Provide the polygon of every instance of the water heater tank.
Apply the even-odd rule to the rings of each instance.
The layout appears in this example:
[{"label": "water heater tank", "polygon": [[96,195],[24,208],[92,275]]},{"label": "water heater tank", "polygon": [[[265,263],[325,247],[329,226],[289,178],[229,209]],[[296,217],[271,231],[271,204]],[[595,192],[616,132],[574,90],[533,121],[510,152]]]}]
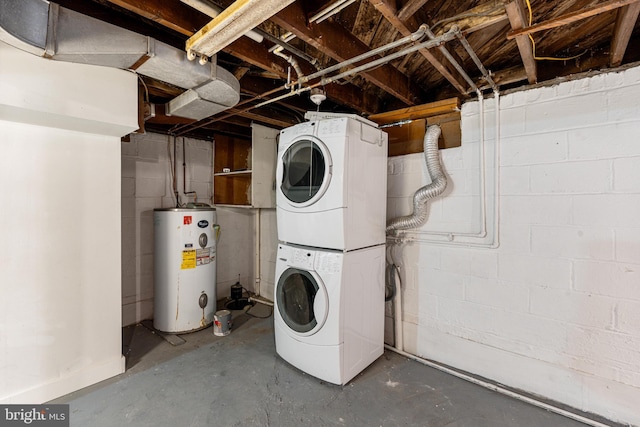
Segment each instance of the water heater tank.
[{"label": "water heater tank", "polygon": [[197,207],[195,208],[176,208],[154,209],[154,218],[155,252],[154,259],[154,329],[171,333],[190,332],[207,327],[213,322],[213,316],[216,310],[216,251],[217,231],[215,207]]}]

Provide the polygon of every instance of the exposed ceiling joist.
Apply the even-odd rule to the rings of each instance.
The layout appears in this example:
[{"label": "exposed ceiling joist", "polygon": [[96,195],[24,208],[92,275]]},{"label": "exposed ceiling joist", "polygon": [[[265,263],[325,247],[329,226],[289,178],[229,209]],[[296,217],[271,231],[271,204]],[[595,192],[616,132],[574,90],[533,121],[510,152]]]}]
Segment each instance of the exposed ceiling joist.
[{"label": "exposed ceiling joist", "polygon": [[139,0],[107,0],[107,1],[151,20],[189,37],[198,30],[201,26],[206,24],[208,18],[203,14],[199,19],[193,15],[192,9],[182,5],[160,0],[153,1]]},{"label": "exposed ceiling joist", "polygon": [[618,10],[616,23],[611,44],[610,67],[618,67],[622,62],[625,53],[631,36],[636,22],[640,13],[640,2],[636,2],[636,3],[623,7]]},{"label": "exposed ceiling joist", "polygon": [[[284,29],[294,34],[299,38],[335,60],[341,62],[369,51],[369,47],[343,27],[329,20],[314,24],[310,27],[306,22],[305,13],[300,3],[296,2],[273,16],[271,20]],[[406,104],[411,105],[422,102],[427,96],[420,89],[410,86],[408,78],[398,70],[387,64],[378,68],[361,73],[362,77],[389,93]]]},{"label": "exposed ceiling joist", "polygon": [[540,31],[552,29],[603,13],[612,10],[628,5],[636,3],[640,0],[612,0],[577,11],[571,12],[525,28],[515,29],[508,33],[507,38],[512,39],[518,36],[532,34]]},{"label": "exposed ceiling joist", "polygon": [[[418,52],[428,61],[462,94],[467,94],[467,89],[463,81],[457,73],[452,68],[448,63],[436,57],[434,53],[427,49],[422,49]],[[370,2],[401,35],[406,37],[412,33],[405,23],[397,16],[395,6],[395,0],[369,0]]]},{"label": "exposed ceiling joist", "polygon": [[[523,34],[516,37],[516,41],[525,69],[529,84],[533,84],[537,82],[537,68],[533,52],[533,46],[531,41],[528,36]],[[525,13],[523,8],[518,1],[513,1],[505,6],[506,10],[512,29],[518,30],[526,27]]]},{"label": "exposed ceiling joist", "polygon": [[436,34],[442,34],[449,30],[455,24],[463,33],[468,34],[476,32],[493,25],[507,20],[508,18],[503,6],[507,4],[510,0],[493,0],[479,5],[465,12],[460,19],[453,20],[443,25],[441,29]]},{"label": "exposed ceiling joist", "polygon": [[412,16],[430,0],[415,0],[407,2],[398,12],[397,15],[400,20],[404,22],[405,21]]},{"label": "exposed ceiling joist", "polygon": [[234,112],[238,115],[256,121],[282,128],[288,127],[298,123],[294,120],[290,120],[288,121],[270,117],[266,115],[262,114],[258,114],[253,112],[243,111],[239,111],[231,108],[228,112]]}]

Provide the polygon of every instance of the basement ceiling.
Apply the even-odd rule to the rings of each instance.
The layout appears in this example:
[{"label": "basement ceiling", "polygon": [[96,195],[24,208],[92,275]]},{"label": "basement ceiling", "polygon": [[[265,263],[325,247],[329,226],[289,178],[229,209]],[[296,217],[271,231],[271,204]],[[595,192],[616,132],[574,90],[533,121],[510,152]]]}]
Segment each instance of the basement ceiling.
[{"label": "basement ceiling", "polygon": [[[215,133],[248,136],[252,120],[279,129],[303,121],[304,112],[318,108],[310,99],[310,87],[323,88],[327,98],[319,107],[324,111],[355,113],[364,116],[456,97],[462,101],[476,97],[479,91],[490,93],[492,81],[502,91],[528,85],[549,82],[581,73],[619,67],[640,61],[640,0],[458,0],[296,0],[256,26],[255,31],[264,36],[261,43],[243,36],[223,47],[215,58],[218,65],[233,73],[240,83],[242,100],[236,107],[197,122],[163,114],[163,104],[184,90],[146,77],[142,78],[141,91],[149,109],[153,106],[156,112],[143,123],[145,130],[209,138]],[[156,39],[183,50],[191,37],[211,21],[211,17],[187,5],[193,0],[59,0],[62,6]],[[415,33],[425,23],[431,33],[419,40],[424,42],[459,28],[458,36],[440,45],[401,55],[385,63],[323,85],[318,77],[296,86],[300,93],[291,94],[286,82],[296,83],[299,73],[307,76]],[[194,0],[226,11],[250,0]],[[349,66],[339,67],[333,75],[416,44],[412,42]],[[278,38],[283,41],[280,56],[273,53]],[[472,54],[488,72],[490,77],[484,76]],[[298,68],[292,66],[287,57],[294,58]],[[278,96],[282,99],[264,104]]]}]

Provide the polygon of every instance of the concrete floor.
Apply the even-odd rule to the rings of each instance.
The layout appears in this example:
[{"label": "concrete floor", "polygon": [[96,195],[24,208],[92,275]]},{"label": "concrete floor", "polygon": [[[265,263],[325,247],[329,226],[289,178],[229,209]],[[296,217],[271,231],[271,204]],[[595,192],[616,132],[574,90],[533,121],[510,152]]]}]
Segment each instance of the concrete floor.
[{"label": "concrete floor", "polygon": [[[144,325],[124,328],[124,352],[127,357],[127,371],[122,375],[55,400],[51,403],[70,403],[71,426],[242,426],[341,426],[524,427],[577,427],[583,424],[483,388],[388,351],[346,386],[335,386],[316,379],[292,367],[276,355],[273,331],[273,316],[263,319],[253,318],[241,311],[233,311],[233,331],[226,337],[214,336],[211,328],[179,336],[186,341],[175,347]],[[270,308],[258,305],[248,311],[258,316],[270,315]]]}]

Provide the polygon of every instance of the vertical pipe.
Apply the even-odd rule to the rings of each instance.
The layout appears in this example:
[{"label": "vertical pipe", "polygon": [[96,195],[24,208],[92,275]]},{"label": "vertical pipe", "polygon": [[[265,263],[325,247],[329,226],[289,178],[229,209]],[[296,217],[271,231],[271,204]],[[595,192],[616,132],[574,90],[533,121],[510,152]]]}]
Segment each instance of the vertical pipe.
[{"label": "vertical pipe", "polygon": [[[478,88],[462,67],[448,51],[443,44],[439,44],[438,48],[447,59],[454,67],[460,74],[470,86],[472,90],[477,92]],[[432,40],[436,39],[435,35],[429,28],[426,31],[427,36]],[[455,33],[460,31],[457,26],[451,28]]]},{"label": "vertical pipe", "polygon": [[260,264],[261,260],[260,254],[261,248],[261,209],[257,208],[255,216],[255,256],[254,262],[255,264],[254,268],[255,282],[255,294],[259,296],[261,291],[260,289],[261,285],[261,268]]},{"label": "vertical pipe", "polygon": [[[402,312],[402,290],[401,281],[399,275],[395,269],[393,273],[398,275],[395,282],[396,288],[396,294],[394,300],[394,308],[395,338],[394,336],[395,344],[394,342],[396,348],[401,351],[404,351],[403,333]],[[393,251],[393,248],[390,250]]]}]

